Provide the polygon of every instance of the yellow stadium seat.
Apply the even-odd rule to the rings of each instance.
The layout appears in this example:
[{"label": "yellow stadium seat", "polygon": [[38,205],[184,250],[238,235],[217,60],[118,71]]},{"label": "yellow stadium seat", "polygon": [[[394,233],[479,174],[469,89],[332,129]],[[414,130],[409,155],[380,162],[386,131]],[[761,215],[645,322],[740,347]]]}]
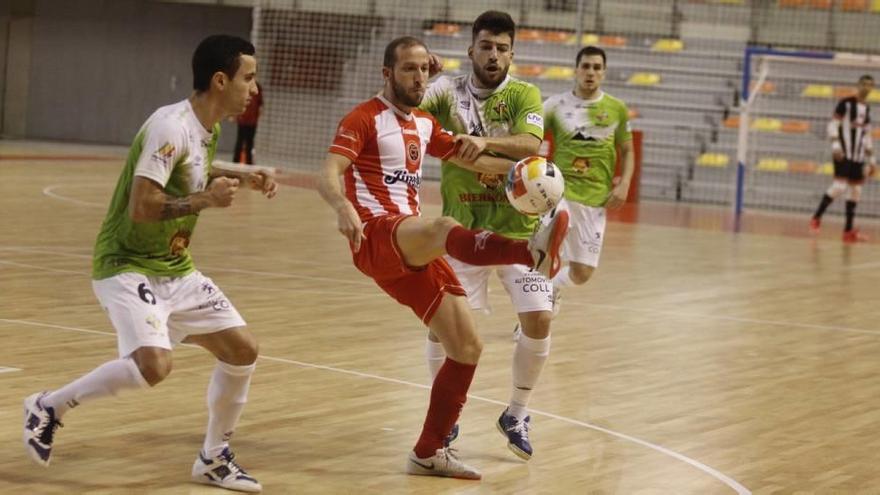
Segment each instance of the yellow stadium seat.
[{"label": "yellow stadium seat", "polygon": [[759,160],[757,167],[759,170],[777,172],[788,171],[788,162],[786,159],[778,158],[763,158]]},{"label": "yellow stadium seat", "polygon": [[[582,46],[591,45],[596,45],[599,41],[599,37],[595,34],[586,33],[581,35],[581,42],[578,44]],[[576,36],[573,34],[567,38],[566,44],[576,44]]]},{"label": "yellow stadium seat", "polygon": [[647,72],[636,72],[631,75],[627,82],[628,84],[642,86],[651,86],[659,84],[661,79],[659,74]]},{"label": "yellow stadium seat", "polygon": [[826,175],[833,175],[834,169],[833,165],[831,162],[828,162],[824,163],[818,168],[816,172],[817,174]]},{"label": "yellow stadium seat", "polygon": [[[872,102],[880,102],[880,90],[876,89],[873,89],[869,94],[867,98],[867,101]],[[873,113],[872,115],[872,122],[873,120]]]},{"label": "yellow stadium seat", "polygon": [[683,51],[683,41],[676,39],[660,39],[653,43],[651,50],[654,51],[671,53]]},{"label": "yellow stadium seat", "polygon": [[697,158],[697,166],[714,167],[723,168],[727,166],[730,160],[728,155],[721,153],[704,153]]},{"label": "yellow stadium seat", "polygon": [[810,84],[805,87],[801,94],[802,97],[817,98],[832,98],[834,89],[830,85]]},{"label": "yellow stadium seat", "polygon": [[456,71],[460,69],[461,65],[461,60],[457,59],[447,58],[442,58],[442,62],[444,70],[452,71]]},{"label": "yellow stadium seat", "polygon": [[870,9],[871,12],[880,13],[880,0],[872,0],[871,4]]},{"label": "yellow stadium seat", "polygon": [[777,132],[781,130],[783,125],[781,120],[773,118],[756,118],[751,124],[751,129],[766,132]]},{"label": "yellow stadium seat", "polygon": [[564,80],[569,80],[574,77],[574,69],[570,67],[556,66],[549,66],[543,73],[542,77],[549,79]]}]

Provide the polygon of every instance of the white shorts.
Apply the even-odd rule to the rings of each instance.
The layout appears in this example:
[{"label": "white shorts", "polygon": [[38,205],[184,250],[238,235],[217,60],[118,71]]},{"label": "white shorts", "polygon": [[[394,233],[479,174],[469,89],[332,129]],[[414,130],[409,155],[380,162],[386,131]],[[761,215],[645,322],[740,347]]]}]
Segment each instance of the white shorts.
[{"label": "white shorts", "polygon": [[149,346],[170,349],[191,334],[206,334],[246,325],[245,321],[212,280],[197,271],[183,277],[153,277],[134,272],[126,272],[103,280],[92,280],[93,289],[102,307],[106,311],[117,334],[119,356],[125,358],[140,347]]},{"label": "white shorts", "polygon": [[606,212],[604,207],[592,207],[571,201],[563,200],[557,208],[569,211],[570,219],[569,231],[563,245],[562,259],[567,262],[575,262],[597,268],[603,244],[604,234],[606,226]]},{"label": "white shorts", "polygon": [[473,310],[479,310],[488,313],[492,311],[488,298],[489,289],[488,284],[490,274],[494,271],[497,275],[510,296],[512,304],[517,313],[552,310],[552,283],[538,272],[531,271],[529,267],[522,265],[477,266],[468,264],[446,255],[445,259],[452,268],[467,293],[468,303]]}]

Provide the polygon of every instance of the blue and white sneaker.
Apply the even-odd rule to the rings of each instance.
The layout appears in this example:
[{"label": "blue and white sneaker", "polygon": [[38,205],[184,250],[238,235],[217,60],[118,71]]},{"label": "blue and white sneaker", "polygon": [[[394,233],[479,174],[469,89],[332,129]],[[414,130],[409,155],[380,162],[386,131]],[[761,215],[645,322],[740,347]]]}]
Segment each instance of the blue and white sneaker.
[{"label": "blue and white sneaker", "polygon": [[508,438],[508,448],[519,457],[525,460],[529,460],[533,452],[528,435],[530,427],[530,416],[525,417],[521,422],[514,416],[507,413],[507,408],[499,418],[496,424],[500,432]]},{"label": "blue and white sneaker", "polygon": [[460,425],[456,423],[452,428],[450,432],[444,440],[444,447],[448,447],[454,442],[458,439],[460,430],[459,426]]},{"label": "blue and white sneaker", "polygon": [[39,401],[49,392],[38,392],[27,397],[24,402],[24,428],[23,439],[27,453],[32,460],[41,465],[47,467],[50,462],[55,431],[64,425],[55,417],[54,409],[50,407],[43,407]]},{"label": "blue and white sneaker", "polygon": [[235,461],[235,456],[227,446],[220,454],[212,458],[207,458],[201,451],[192,468],[192,478],[195,482],[212,485],[236,491],[256,493],[261,491],[262,487],[258,481],[252,477]]}]

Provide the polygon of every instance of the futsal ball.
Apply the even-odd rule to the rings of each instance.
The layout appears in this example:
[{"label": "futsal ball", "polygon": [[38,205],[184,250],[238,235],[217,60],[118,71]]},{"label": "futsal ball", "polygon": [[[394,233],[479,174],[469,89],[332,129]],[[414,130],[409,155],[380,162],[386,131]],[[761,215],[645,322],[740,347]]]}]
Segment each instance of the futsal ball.
[{"label": "futsal ball", "polygon": [[553,209],[563,197],[564,189],[564,179],[560,170],[554,163],[541,156],[533,156],[522,159],[509,170],[505,189],[508,200],[515,209],[526,215],[541,215]]}]

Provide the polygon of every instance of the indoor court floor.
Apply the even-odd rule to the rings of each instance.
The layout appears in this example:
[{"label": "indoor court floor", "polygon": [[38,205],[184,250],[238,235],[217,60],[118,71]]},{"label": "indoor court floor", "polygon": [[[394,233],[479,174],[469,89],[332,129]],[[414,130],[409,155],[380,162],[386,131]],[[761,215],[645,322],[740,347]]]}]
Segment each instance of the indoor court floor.
[{"label": "indoor court floor", "polygon": [[[232,443],[241,464],[264,485],[264,493],[393,494],[477,493],[584,494],[880,493],[880,262],[876,243],[845,245],[839,241],[840,217],[830,217],[818,239],[806,235],[806,216],[748,214],[735,233],[727,210],[644,201],[610,218],[599,270],[586,286],[566,290],[560,315],[552,324],[552,354],[531,400],[534,456],[528,463],[511,454],[494,424],[509,399],[514,313],[501,285],[492,281],[492,315],[475,315],[485,348],[461,419],[460,456],[483,471],[482,482],[405,476],[405,457],[417,438],[427,405],[429,381],[424,356],[425,329],[413,314],[399,306],[352,266],[346,242],[336,230],[334,214],[300,176],[271,200],[243,191],[231,208],[203,211],[191,248],[197,267],[221,286],[261,341],[261,352],[248,403]],[[203,349],[177,347],[172,375],[155,389],[83,405],[64,417],[49,469],[30,463],[21,444],[23,398],[36,391],[57,387],[116,357],[115,334],[91,291],[91,250],[123,161],[124,148],[0,141],[0,494],[188,494],[229,493],[188,482],[191,465],[200,449],[206,422],[205,389],[214,362]],[[435,183],[424,184],[425,215],[439,215]],[[866,233],[878,239],[878,221],[857,219]]]}]

